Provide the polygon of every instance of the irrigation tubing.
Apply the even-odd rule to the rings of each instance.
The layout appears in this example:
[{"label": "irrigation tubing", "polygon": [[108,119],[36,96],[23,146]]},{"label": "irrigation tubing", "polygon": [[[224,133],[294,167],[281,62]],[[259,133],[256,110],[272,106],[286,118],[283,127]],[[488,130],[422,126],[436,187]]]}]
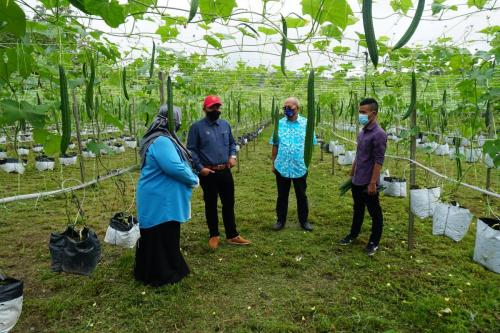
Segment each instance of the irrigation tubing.
[{"label": "irrigation tubing", "polygon": [[[491,197],[500,198],[500,194],[483,189],[479,187],[475,186],[452,179],[418,162],[409,158],[399,156],[389,155],[384,156],[394,159],[404,160],[414,164],[438,177],[442,178],[446,180],[463,186],[482,193]],[[358,143],[356,141],[346,138],[334,132],[332,132],[335,136],[346,141],[356,144]]]},{"label": "irrigation tubing", "polygon": [[73,191],[85,188],[92,185],[97,184],[98,182],[106,180],[132,171],[138,168],[137,164],[123,169],[112,170],[107,174],[103,176],[97,177],[96,179],[71,187],[63,188],[56,190],[27,194],[8,197],[2,198],[0,200],[0,204],[3,204],[11,202],[25,200],[34,199],[38,200],[43,197],[54,196]]}]

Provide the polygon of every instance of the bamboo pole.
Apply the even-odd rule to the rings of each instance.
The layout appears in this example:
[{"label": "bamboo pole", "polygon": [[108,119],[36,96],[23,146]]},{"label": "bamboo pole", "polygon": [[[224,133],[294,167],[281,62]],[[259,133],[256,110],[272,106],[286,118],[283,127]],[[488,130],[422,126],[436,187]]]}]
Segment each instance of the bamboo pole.
[{"label": "bamboo pole", "polygon": [[[412,133],[410,139],[410,158],[413,162],[410,162],[410,190],[416,185],[416,166],[414,162],[416,158],[416,136],[413,130],[416,126],[416,110],[414,109],[411,114],[411,126],[410,126]],[[408,196],[409,205],[409,209],[408,238],[408,249],[413,251],[414,245],[414,216],[411,210],[411,192]]]}]

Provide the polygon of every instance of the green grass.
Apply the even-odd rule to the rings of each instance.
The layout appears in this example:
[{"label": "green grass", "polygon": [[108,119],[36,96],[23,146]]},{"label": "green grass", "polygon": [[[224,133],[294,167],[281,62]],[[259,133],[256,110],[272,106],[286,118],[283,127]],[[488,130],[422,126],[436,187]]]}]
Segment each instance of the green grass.
[{"label": "green grass", "polygon": [[[192,273],[177,285],[155,289],[136,283],[132,276],[134,252],[102,243],[102,260],[91,277],[51,273],[48,241],[50,232],[63,230],[66,223],[65,198],[60,197],[0,205],[0,266],[4,272],[25,281],[25,298],[22,316],[13,332],[213,332],[496,332],[500,331],[500,275],[489,271],[472,261],[475,233],[475,221],[464,239],[457,243],[445,237],[431,236],[432,221],[415,219],[415,251],[407,251],[408,200],[381,196],[385,222],[380,251],[373,257],[366,257],[362,251],[369,234],[370,223],[367,216],[360,239],[351,246],[343,247],[336,243],[349,231],[353,203],[349,195],[339,198],[337,187],[347,176],[350,167],[337,167],[335,175],[331,175],[331,156],[326,154],[321,162],[316,148],[308,181],[311,220],[315,229],[312,233],[305,233],[298,227],[294,194],[290,193],[290,206],[286,228],[279,232],[273,232],[276,187],[270,164],[270,146],[266,144],[271,132],[268,128],[253,152],[253,142],[240,153],[241,172],[233,171],[236,185],[236,216],[240,233],[254,242],[248,247],[235,247],[224,244],[215,252],[207,248],[208,232],[205,222],[201,189],[194,190],[191,221],[181,228],[181,247]],[[124,199],[117,189],[119,182],[107,181],[86,190],[83,206],[87,223],[95,230],[102,241],[112,213],[131,205],[138,173],[120,177],[126,185]],[[55,188],[65,178],[78,178],[78,168],[70,167],[58,172],[40,174],[28,169],[24,176],[0,174],[0,187],[4,196]],[[483,196],[460,187],[452,196],[468,207],[478,217],[487,213]],[[133,152],[129,151],[124,155],[106,157],[103,163],[109,169],[133,164]],[[484,169],[476,165],[468,173],[467,180],[482,187]],[[433,167],[447,169],[451,175],[454,163],[446,158],[432,157]],[[406,163],[387,160],[386,165],[393,175],[402,175]],[[419,184],[436,184],[437,180],[418,171]],[[499,176],[497,170],[493,175],[493,190],[499,191]],[[444,183],[444,192],[451,196],[454,187]],[[92,162],[88,162],[88,178],[92,177]],[[452,313],[439,315],[439,310],[450,308]],[[73,218],[76,210],[70,202],[69,213]],[[499,200],[494,200],[490,205],[498,210]],[[81,201],[83,195],[81,191],[77,193]]]}]

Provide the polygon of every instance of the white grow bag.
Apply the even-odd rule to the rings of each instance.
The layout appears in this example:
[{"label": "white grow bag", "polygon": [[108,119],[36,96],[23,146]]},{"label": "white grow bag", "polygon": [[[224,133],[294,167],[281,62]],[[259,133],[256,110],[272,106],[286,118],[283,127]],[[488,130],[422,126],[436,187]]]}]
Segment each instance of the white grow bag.
[{"label": "white grow bag", "polygon": [[341,154],[343,154],[345,153],[345,149],[343,145],[339,145],[334,143],[335,144],[330,143],[329,148],[330,152],[336,157],[337,157]]},{"label": "white grow bag", "polygon": [[114,144],[116,145],[111,146],[114,153],[124,153],[125,151],[125,147],[123,145],[119,144]]},{"label": "white grow bag", "polygon": [[133,149],[137,147],[137,141],[135,140],[127,140],[124,142],[126,147]]},{"label": "white grow bag", "polygon": [[136,219],[132,216],[124,217],[123,213],[117,213],[111,220],[108,226],[104,240],[105,242],[113,245],[117,245],[126,248],[132,248],[136,245],[137,241],[140,237],[140,231],[139,226]]},{"label": "white grow bag", "polygon": [[38,158],[38,156],[35,160],[35,168],[39,171],[53,170],[55,164],[54,159],[45,157]]},{"label": "white grow bag", "polygon": [[352,165],[355,159],[355,151],[348,151],[344,153],[346,154],[340,154],[338,157],[338,164],[344,166],[348,165]]},{"label": "white grow bag", "polygon": [[441,192],[441,187],[433,187],[435,188],[413,189],[410,190],[410,204],[412,213],[422,219],[428,217],[432,216],[437,203],[438,203]]},{"label": "white grow bag", "polygon": [[6,159],[7,157],[7,152],[5,151],[0,151],[0,159]]},{"label": "white grow bag", "polygon": [[23,298],[23,282],[18,280],[0,277],[0,333],[8,332],[14,328],[22,312]]},{"label": "white grow bag", "polygon": [[466,148],[468,149],[465,149],[465,158],[466,162],[470,163],[474,163],[479,161],[482,157],[482,153],[481,149],[477,148],[475,149]]},{"label": "white grow bag", "polygon": [[450,153],[450,148],[448,144],[441,144],[443,145],[438,145],[434,151],[434,154],[438,156],[442,156],[449,155]]},{"label": "white grow bag", "polygon": [[473,217],[473,216],[469,210],[461,206],[442,203],[438,203],[434,211],[433,218],[433,227],[432,231],[433,235],[444,235],[458,242],[464,237],[468,230]]},{"label": "white grow bag", "polygon": [[38,153],[42,152],[43,150],[43,146],[41,145],[37,145],[33,147],[32,150],[33,152]]},{"label": "white grow bag", "polygon": [[77,155],[73,156],[71,156],[59,157],[59,161],[61,165],[67,166],[68,165],[72,165],[76,164],[77,160]]},{"label": "white grow bag", "polygon": [[384,195],[388,196],[399,197],[406,197],[407,193],[406,186],[406,179],[402,178],[388,177],[384,177],[384,182],[386,187],[384,191]]},{"label": "white grow bag", "polygon": [[18,148],[17,151],[18,155],[21,156],[28,156],[30,151],[28,148]]},{"label": "white grow bag", "polygon": [[5,160],[7,161],[3,161],[1,162],[5,162],[0,164],[0,169],[8,173],[14,173],[23,174],[25,170],[25,168],[23,162],[19,160],[10,158]]},{"label": "white grow bag", "polygon": [[88,150],[84,150],[83,152],[82,150],[82,156],[85,158],[95,158],[96,156],[93,152]]},{"label": "white grow bag", "polygon": [[494,160],[493,160],[489,154],[485,154],[484,162],[488,169],[489,168],[495,168]]},{"label": "white grow bag", "polygon": [[473,260],[479,263],[494,272],[500,273],[500,219],[483,218],[477,219],[477,226],[476,237]]}]

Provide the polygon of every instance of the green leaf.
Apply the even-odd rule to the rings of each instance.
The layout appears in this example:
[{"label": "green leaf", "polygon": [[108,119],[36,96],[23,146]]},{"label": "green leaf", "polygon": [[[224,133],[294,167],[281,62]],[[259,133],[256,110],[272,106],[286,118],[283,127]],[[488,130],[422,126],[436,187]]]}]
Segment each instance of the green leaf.
[{"label": "green leaf", "polygon": [[340,55],[346,54],[350,49],[349,47],[345,46],[336,46],[333,48],[333,52]]},{"label": "green leaf", "polygon": [[101,149],[103,149],[109,154],[113,154],[113,150],[106,144],[102,143],[98,143],[94,140],[92,140],[86,144],[86,148],[90,151],[97,155],[101,155],[100,154]]},{"label": "green leaf", "polygon": [[7,1],[3,0],[0,3],[0,33],[11,33],[18,37],[23,37],[26,32],[26,17],[24,11],[18,6],[14,0]]},{"label": "green leaf", "polygon": [[407,14],[408,10],[413,7],[412,1],[410,0],[391,0],[390,3],[391,6],[394,11],[396,11],[400,10],[405,14]]},{"label": "green leaf", "polygon": [[5,99],[0,101],[0,110],[3,110],[0,113],[0,124],[7,125],[11,125],[18,121],[25,121],[31,123],[34,127],[39,128],[44,126],[46,113],[49,109],[49,105],[40,105],[36,106],[32,105],[25,101],[19,102],[9,99]]},{"label": "green leaf", "polygon": [[[343,31],[352,21],[348,18],[353,15],[352,9],[346,0],[333,0],[329,1],[315,0],[302,0],[302,11],[304,15],[309,14],[312,18],[316,20],[320,23],[328,22],[332,23],[337,26]],[[320,6],[323,1],[323,6],[320,12]]]},{"label": "green leaf", "polygon": [[236,0],[200,0],[199,5],[199,11],[203,19],[207,24],[211,22],[220,17],[227,21],[231,15],[233,10],[236,5]]},{"label": "green leaf", "polygon": [[312,43],[312,44],[316,49],[324,51],[328,46],[329,46],[330,42],[329,40],[326,40],[322,41],[317,41]]},{"label": "green leaf", "polygon": [[256,29],[260,32],[264,33],[266,35],[274,35],[279,33],[276,29],[272,28],[269,28],[261,26]]},{"label": "green leaf", "polygon": [[221,43],[211,36],[207,35],[204,35],[203,39],[209,44],[215,48],[218,49],[222,49],[222,47]]},{"label": "green leaf", "polygon": [[290,28],[298,28],[303,27],[307,25],[308,21],[302,18],[288,17],[285,18],[285,19],[287,23],[287,27]]},{"label": "green leaf", "polygon": [[474,6],[479,9],[483,9],[485,4],[486,4],[488,0],[468,0],[467,3],[467,4],[469,8]]},{"label": "green leaf", "polygon": [[111,0],[110,2],[101,0],[85,0],[85,9],[91,14],[101,16],[109,27],[117,28],[121,24],[125,22],[126,17],[126,13],[125,6],[120,5],[117,0]]},{"label": "green leaf", "polygon": [[486,28],[479,31],[479,33],[481,33],[489,35],[493,35],[499,32],[500,32],[500,26],[496,25],[495,26],[491,26]]},{"label": "green leaf", "polygon": [[165,25],[158,28],[155,33],[161,36],[161,41],[164,42],[175,38],[179,35],[179,31],[176,27],[172,27],[168,25]]},{"label": "green leaf", "polygon": [[321,29],[321,34],[324,36],[330,37],[335,39],[341,42],[342,36],[342,31],[336,26],[332,24],[328,24],[330,25],[323,26]]},{"label": "green leaf", "polygon": [[124,124],[116,118],[110,114],[108,113],[106,113],[104,118],[105,122],[118,128],[122,131],[124,130]]},{"label": "green leaf", "polygon": [[45,141],[45,143],[43,143],[44,148],[43,148],[46,155],[51,156],[58,155],[60,151],[60,147],[62,138],[62,136],[57,134],[50,133],[46,136]]}]

